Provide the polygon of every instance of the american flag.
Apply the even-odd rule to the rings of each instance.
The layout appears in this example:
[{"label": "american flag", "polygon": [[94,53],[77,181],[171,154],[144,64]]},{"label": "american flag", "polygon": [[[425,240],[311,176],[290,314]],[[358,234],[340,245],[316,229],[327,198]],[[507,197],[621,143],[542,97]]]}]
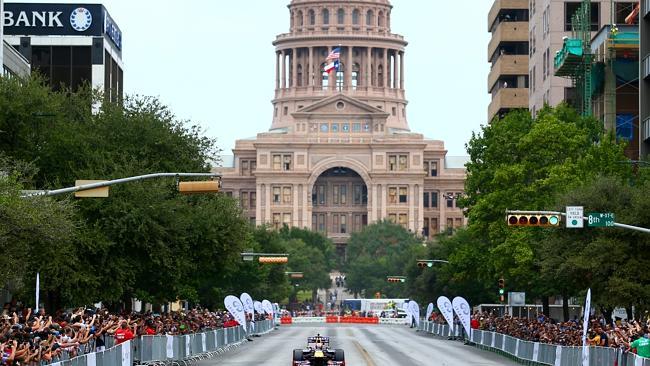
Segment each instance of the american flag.
[{"label": "american flag", "polygon": [[340,48],[338,47],[336,48],[334,48],[329,54],[326,59],[326,61],[336,60],[340,58]]}]

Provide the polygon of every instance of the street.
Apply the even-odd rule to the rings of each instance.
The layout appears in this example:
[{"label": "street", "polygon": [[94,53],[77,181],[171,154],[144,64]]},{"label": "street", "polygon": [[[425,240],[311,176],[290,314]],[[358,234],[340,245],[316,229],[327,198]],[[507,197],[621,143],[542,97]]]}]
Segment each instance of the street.
[{"label": "street", "polygon": [[421,365],[453,366],[460,365],[479,365],[483,366],[512,365],[516,364],[498,355],[471,347],[458,342],[420,333],[405,326],[334,325],[320,324],[316,326],[304,325],[283,326],[279,329],[245,344],[212,360],[204,361],[199,365],[247,365],[286,366],[291,364],[292,350],[306,346],[306,337],[318,334],[331,337],[331,347],[345,349],[346,365],[352,366]]}]

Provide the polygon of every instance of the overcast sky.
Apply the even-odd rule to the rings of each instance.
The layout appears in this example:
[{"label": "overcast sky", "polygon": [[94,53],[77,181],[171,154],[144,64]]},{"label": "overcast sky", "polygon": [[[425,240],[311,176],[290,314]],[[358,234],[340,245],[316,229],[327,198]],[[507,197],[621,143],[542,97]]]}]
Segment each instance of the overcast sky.
[{"label": "overcast sky", "polygon": [[[127,93],[157,96],[172,108],[176,115],[204,126],[206,134],[217,139],[225,154],[230,154],[235,140],[254,136],[270,127],[272,116],[271,102],[275,85],[273,40],[277,34],[289,32],[288,0],[189,0],[181,1],[159,0],[91,0],[84,3],[103,3],[123,33],[123,60],[125,64],[125,89]],[[487,46],[489,39],[486,22],[491,0],[452,1],[430,0],[392,0],[392,32],[404,35],[409,44],[406,49],[405,86],[408,101],[407,116],[411,130],[433,139],[443,140],[450,155],[466,155],[465,146],[473,130],[478,131],[481,124],[485,124],[490,97],[487,91]],[[67,0],[38,1],[28,0],[24,2],[48,2],[81,3]]]}]

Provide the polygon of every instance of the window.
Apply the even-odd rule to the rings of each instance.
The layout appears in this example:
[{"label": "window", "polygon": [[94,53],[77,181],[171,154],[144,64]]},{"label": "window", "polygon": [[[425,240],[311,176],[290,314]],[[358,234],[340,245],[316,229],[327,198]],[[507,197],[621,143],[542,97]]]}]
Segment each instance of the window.
[{"label": "window", "polygon": [[423,195],[423,207],[425,208],[429,208],[430,206],[430,193],[428,192],[424,192]]},{"label": "window", "polygon": [[397,214],[392,213],[388,215],[388,220],[393,223],[397,223]]},{"label": "window", "polygon": [[544,51],[543,56],[543,80],[546,80],[547,72],[547,62],[546,51]]},{"label": "window", "polygon": [[282,155],[278,154],[274,154],[273,156],[273,160],[272,165],[273,170],[281,170],[282,164],[281,166],[282,159]]},{"label": "window", "polygon": [[326,215],[324,214],[319,214],[318,221],[318,230],[323,233],[326,233]]},{"label": "window", "polygon": [[431,191],[431,207],[433,208],[437,208],[438,206],[438,193],[437,191],[433,191],[432,193]]},{"label": "window", "polygon": [[320,205],[324,205],[326,202],[326,190],[324,185],[320,185],[319,187],[318,185],[318,202]]},{"label": "window", "polygon": [[337,12],[337,20],[338,24],[343,24],[345,20],[345,13],[344,9],[340,8],[339,8]]},{"label": "window", "polygon": [[283,170],[287,171],[290,170],[291,170],[292,156],[290,155],[284,155],[283,158]]},{"label": "window", "polygon": [[250,163],[250,171],[251,175],[255,172],[256,168],[256,160],[251,160]]},{"label": "window", "polygon": [[284,116],[288,115],[288,108],[286,105],[283,109],[283,115],[286,115]]},{"label": "window", "polygon": [[329,13],[328,9],[323,9],[322,14],[322,18],[324,26],[329,24]]},{"label": "window", "polygon": [[396,107],[392,107],[392,116],[396,116]]},{"label": "window", "polygon": [[249,201],[249,193],[247,192],[241,192],[240,194],[241,208],[244,209],[248,209],[250,204]]},{"label": "window", "polygon": [[256,192],[250,192],[250,207],[251,209],[255,209],[256,207]]},{"label": "window", "polygon": [[314,10],[309,10],[309,24],[313,26],[315,23],[315,14]]},{"label": "window", "polygon": [[339,187],[338,185],[334,185],[333,188],[333,202],[334,204],[338,204],[339,202]]},{"label": "window", "polygon": [[407,170],[408,166],[408,155],[399,155],[399,163],[398,168],[400,171]]},{"label": "window", "polygon": [[438,192],[436,191],[425,191],[423,194],[423,200],[424,208],[437,208],[438,206]]},{"label": "window", "polygon": [[399,225],[400,225],[405,228],[408,228],[408,215],[405,213],[400,213],[398,217],[399,223],[398,221]]},{"label": "window", "polygon": [[397,187],[389,187],[389,203],[392,204],[396,204],[397,202]]},{"label": "window", "polygon": [[437,160],[434,160],[430,161],[424,161],[424,170],[427,174],[427,177],[433,177],[437,176],[438,171],[437,173],[438,162]]},{"label": "window", "polygon": [[281,187],[277,187],[277,186],[272,188],[273,199],[273,203],[278,204],[281,202]]},{"label": "window", "polygon": [[[616,18],[615,24],[627,24],[626,19],[633,11],[637,3],[633,2],[616,2],[616,14],[615,18]],[[634,19],[633,24],[638,24],[639,20],[639,14]]]},{"label": "window", "polygon": [[377,83],[379,87],[383,87],[384,86],[383,77],[383,67],[384,66],[380,65],[378,67],[377,77],[378,79],[378,83]]},{"label": "window", "polygon": [[297,86],[299,87],[303,86],[303,72],[302,65],[299,64],[297,67]]},{"label": "window", "polygon": [[452,232],[454,227],[453,223],[454,219],[452,218],[447,218],[447,225],[446,229],[448,233],[450,233]]},{"label": "window", "polygon": [[546,76],[549,77],[550,75],[551,65],[550,50],[551,49],[547,48],[546,53],[546,58],[547,70]]},{"label": "window", "polygon": [[291,213],[283,213],[283,225],[290,226],[291,226]]},{"label": "window", "polygon": [[368,10],[366,14],[366,26],[373,26],[374,21],[373,23],[374,14],[372,10]]},{"label": "window", "polygon": [[454,206],[454,202],[453,193],[449,192],[448,191],[445,195],[446,201],[447,199],[447,205],[445,205],[449,208],[453,208]]},{"label": "window", "polygon": [[273,213],[273,219],[272,223],[273,227],[277,230],[281,228],[282,223],[281,219],[281,214],[279,213]]},{"label": "window", "polygon": [[408,155],[390,155],[388,156],[389,166],[389,170],[392,171],[400,170],[401,171],[407,170],[408,166]]},{"label": "window", "polygon": [[[581,6],[582,2],[565,2],[565,31],[572,31],[572,19],[574,14],[578,11]],[[599,27],[600,12],[600,8],[599,3],[591,3],[591,31],[598,31]]]},{"label": "window", "polygon": [[407,191],[407,187],[400,187],[399,190],[399,203],[407,203],[407,196],[408,198]]},{"label": "window", "polygon": [[249,161],[247,160],[241,160],[241,175],[244,176],[250,175],[249,165]]},{"label": "window", "polygon": [[332,217],[332,231],[335,233],[340,233],[339,218],[339,214],[333,214]]},{"label": "window", "polygon": [[423,222],[422,235],[423,236],[427,238],[429,237],[429,218],[424,218]]},{"label": "window", "polygon": [[340,233],[346,233],[347,231],[347,216],[345,215],[341,215],[340,220]]},{"label": "window", "polygon": [[439,233],[439,231],[438,218],[430,218],[430,224],[429,229],[430,235],[435,235]]},{"label": "window", "polygon": [[291,192],[292,190],[290,186],[288,186],[282,188],[283,195],[282,200],[283,204],[291,204]]},{"label": "window", "polygon": [[354,9],[352,15],[352,21],[353,25],[358,25],[359,23],[359,19],[360,13],[358,9]]},{"label": "window", "polygon": [[347,185],[341,185],[340,188],[340,203],[341,205],[345,205],[347,202]]}]

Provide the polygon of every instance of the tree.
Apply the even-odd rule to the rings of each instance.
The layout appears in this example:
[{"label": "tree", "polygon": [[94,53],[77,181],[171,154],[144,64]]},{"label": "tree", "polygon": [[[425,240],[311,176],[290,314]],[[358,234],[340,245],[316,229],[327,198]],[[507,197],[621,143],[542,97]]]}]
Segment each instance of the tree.
[{"label": "tree", "polygon": [[[409,268],[416,267],[416,260],[423,255],[425,251],[421,240],[401,226],[389,221],[381,221],[367,226],[360,232],[352,234],[347,247],[348,262],[345,266],[346,276],[346,286],[353,293],[368,297],[377,292],[388,297],[407,297],[411,296],[408,283],[387,283],[387,276],[405,276]],[[413,280],[407,278],[407,282]]]},{"label": "tree", "polygon": [[[572,109],[560,104],[557,108],[544,108],[534,120],[527,111],[517,111],[510,113],[503,119],[482,127],[481,133],[473,135],[466,147],[470,157],[465,185],[466,196],[460,199],[460,205],[466,209],[469,220],[468,232],[476,241],[485,244],[480,247],[490,265],[480,269],[481,273],[471,277],[472,281],[486,281],[484,288],[491,288],[502,275],[512,288],[526,291],[528,296],[545,298],[558,290],[551,279],[539,278],[538,244],[552,229],[526,228],[513,229],[505,226],[504,215],[506,209],[543,210],[555,207],[556,196],[575,187],[599,174],[629,175],[629,168],[619,163],[624,157],[621,145],[617,144],[612,135],[602,134],[601,122],[580,116]],[[459,246],[456,250],[464,254],[465,247]]]}]

